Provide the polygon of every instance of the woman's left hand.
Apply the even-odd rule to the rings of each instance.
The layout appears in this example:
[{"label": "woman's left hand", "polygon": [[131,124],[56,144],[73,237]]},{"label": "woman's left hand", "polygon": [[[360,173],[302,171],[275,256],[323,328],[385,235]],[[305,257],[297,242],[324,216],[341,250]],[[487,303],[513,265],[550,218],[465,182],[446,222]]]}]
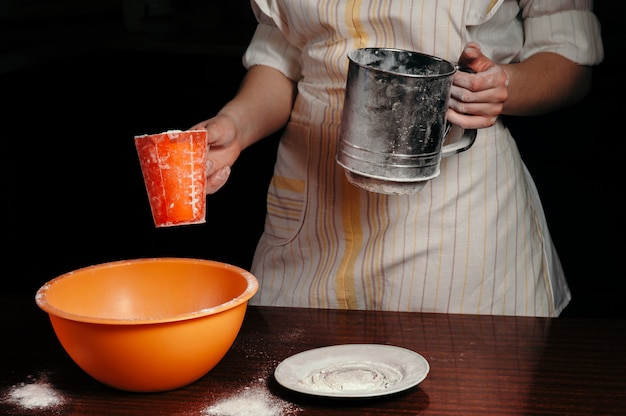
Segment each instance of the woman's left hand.
[{"label": "woman's left hand", "polygon": [[501,113],[505,102],[509,95],[508,88],[509,78],[504,69],[483,55],[478,44],[469,42],[464,49],[459,60],[459,68],[469,68],[474,73],[458,70],[454,75],[447,115],[448,121],[466,129],[475,129],[488,127],[494,124]]}]

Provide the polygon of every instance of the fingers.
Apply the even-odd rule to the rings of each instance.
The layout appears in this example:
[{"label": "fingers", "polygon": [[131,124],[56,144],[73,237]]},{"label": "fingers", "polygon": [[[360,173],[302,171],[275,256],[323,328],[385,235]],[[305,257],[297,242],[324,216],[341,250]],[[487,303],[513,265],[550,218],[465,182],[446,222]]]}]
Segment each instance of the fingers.
[{"label": "fingers", "polygon": [[208,122],[208,120],[205,120],[205,121],[198,123],[190,127],[189,130],[199,130],[206,129],[206,126]]},{"label": "fingers", "polygon": [[[473,74],[459,71],[455,73],[453,81],[453,87],[460,87],[471,92],[477,92],[508,87],[508,76],[501,66],[494,66],[485,71]],[[504,90],[496,91],[500,94],[504,94]]]},{"label": "fingers", "polygon": [[477,43],[471,42],[465,46],[463,51],[459,60],[459,65],[462,67],[466,67],[471,69],[475,72],[482,72],[487,70],[495,65],[495,63],[487,57],[483,55],[480,47]]},{"label": "fingers", "polygon": [[235,129],[234,125],[230,119],[223,116],[218,115],[214,117],[192,126],[191,129],[205,129],[207,132],[208,141],[209,145],[226,145],[234,140],[235,133]]},{"label": "fingers", "polygon": [[472,69],[475,73],[470,73],[459,71],[455,73],[449,102],[448,121],[465,128],[481,128],[488,127],[494,124],[504,108],[504,103],[508,98],[508,75],[501,66],[497,65],[483,54],[476,43],[469,43],[462,52],[459,65]]},{"label": "fingers", "polygon": [[486,128],[494,125],[497,120],[497,116],[483,116],[471,115],[460,113],[451,108],[449,108],[447,112],[447,121],[451,123],[459,126],[466,129],[475,129]]},{"label": "fingers", "polygon": [[231,170],[229,166],[225,166],[207,176],[205,188],[205,194],[212,194],[216,192],[224,186],[230,176]]},{"label": "fingers", "polygon": [[205,194],[212,194],[216,192],[224,186],[230,176],[231,168],[227,165],[220,167],[213,158],[207,158],[205,170],[206,179],[205,190]]},{"label": "fingers", "polygon": [[[479,115],[497,115],[501,113],[503,108],[504,103],[508,98],[508,90],[503,82],[492,83],[491,81],[483,82],[479,80],[472,83],[469,88],[453,85],[451,88],[451,94],[449,102],[449,106],[459,113]],[[474,84],[480,84],[480,89],[476,89]]]}]

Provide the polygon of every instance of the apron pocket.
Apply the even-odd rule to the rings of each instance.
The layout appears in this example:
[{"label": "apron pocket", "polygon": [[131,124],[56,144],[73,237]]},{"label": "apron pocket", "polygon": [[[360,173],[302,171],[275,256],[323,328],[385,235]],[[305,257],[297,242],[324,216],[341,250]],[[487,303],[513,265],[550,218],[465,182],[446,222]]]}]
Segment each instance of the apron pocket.
[{"label": "apron pocket", "polygon": [[277,160],[272,179],[269,186],[267,198],[267,212],[265,224],[265,236],[268,243],[276,245],[286,244],[296,236],[301,228],[306,207],[307,183],[306,179],[309,154],[309,140],[310,132],[308,127],[290,122],[286,127],[278,147]]}]

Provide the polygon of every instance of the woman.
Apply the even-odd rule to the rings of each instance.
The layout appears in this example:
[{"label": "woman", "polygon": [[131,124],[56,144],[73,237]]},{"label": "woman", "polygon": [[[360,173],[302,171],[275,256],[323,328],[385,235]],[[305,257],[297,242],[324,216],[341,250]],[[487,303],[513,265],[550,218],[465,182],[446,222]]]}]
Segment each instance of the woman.
[{"label": "woman", "polygon": [[[254,257],[251,271],[260,279],[260,290],[250,303],[281,306],[543,316],[557,316],[568,303],[571,296],[550,236],[536,188],[500,115],[530,115],[548,112],[579,101],[590,89],[591,67],[603,60],[599,23],[591,11],[592,1],[438,0],[397,1],[383,0],[253,0],[252,5],[259,24],[242,62],[249,69],[236,96],[215,116],[192,127],[208,129],[210,144],[207,193],[216,192],[227,180],[232,165],[243,149],[284,127],[268,194],[266,225]],[[455,73],[447,120],[464,128],[480,129],[472,149],[442,160],[441,174],[415,195],[386,195],[368,192],[349,184],[335,158],[348,67],[347,52],[361,47],[394,47],[435,55],[471,68],[475,73]]]}]

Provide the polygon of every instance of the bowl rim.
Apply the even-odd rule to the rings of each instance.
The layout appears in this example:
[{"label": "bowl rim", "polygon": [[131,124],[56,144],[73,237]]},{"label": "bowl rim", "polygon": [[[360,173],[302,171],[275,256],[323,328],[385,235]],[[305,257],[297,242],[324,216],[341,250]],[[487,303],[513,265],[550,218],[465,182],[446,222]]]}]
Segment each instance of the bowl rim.
[{"label": "bowl rim", "polygon": [[[216,314],[236,307],[248,301],[258,290],[258,281],[252,273],[238,266],[218,261],[205,259],[174,257],[153,257],[149,258],[140,258],[107,262],[92,265],[76,269],[58,276],[43,284],[37,291],[35,297],[36,304],[44,311],[51,315],[73,321],[88,323],[116,325],[133,325],[166,323],[189,320]],[[68,312],[57,308],[48,302],[47,293],[50,288],[60,281],[70,277],[76,273],[98,268],[123,266],[138,263],[154,263],[157,262],[175,262],[207,264],[234,271],[241,275],[247,282],[246,290],[236,297],[228,301],[216,306],[195,311],[166,317],[135,319],[112,318],[82,315]]]}]

